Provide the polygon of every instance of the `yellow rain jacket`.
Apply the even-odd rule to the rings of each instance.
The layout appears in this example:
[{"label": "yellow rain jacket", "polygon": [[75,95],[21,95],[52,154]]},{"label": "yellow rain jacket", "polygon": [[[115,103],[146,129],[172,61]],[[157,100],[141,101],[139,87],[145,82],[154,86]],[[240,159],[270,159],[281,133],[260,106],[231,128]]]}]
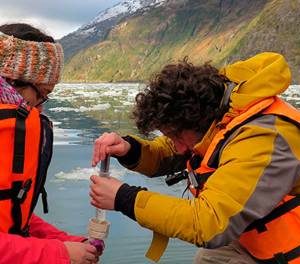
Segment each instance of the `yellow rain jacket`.
[{"label": "yellow rain jacket", "polygon": [[[147,191],[141,191],[137,194],[134,211],[136,219],[140,225],[154,231],[154,239],[147,256],[157,261],[167,244],[168,237],[175,237],[203,247],[216,248],[227,244],[239,238],[244,231],[252,222],[265,216],[274,209],[285,195],[289,193],[294,195],[300,193],[300,130],[296,125],[276,115],[260,115],[237,128],[224,143],[219,153],[217,168],[208,179],[198,197],[191,200],[184,199]],[[222,69],[221,73],[225,75],[233,82],[237,84],[230,95],[230,109],[226,115],[236,117],[264,99],[278,95],[287,89],[291,80],[290,70],[285,60],[281,55],[274,53],[262,53],[244,61],[240,61]],[[143,146],[140,159],[134,170],[149,176],[163,173],[166,168],[166,163],[170,166],[177,166],[174,162],[179,160],[171,140],[163,136],[153,141],[149,141],[134,137]],[[216,133],[217,127],[213,125],[202,141],[195,145],[194,152],[203,155]]]}]

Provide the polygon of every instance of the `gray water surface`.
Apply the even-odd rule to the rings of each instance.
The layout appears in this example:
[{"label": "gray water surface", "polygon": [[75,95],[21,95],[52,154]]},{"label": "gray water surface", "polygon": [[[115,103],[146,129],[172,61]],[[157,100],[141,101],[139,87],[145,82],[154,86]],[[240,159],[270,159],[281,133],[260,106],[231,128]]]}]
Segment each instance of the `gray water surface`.
[{"label": "gray water surface", "polygon": [[[90,167],[92,144],[95,138],[105,131],[117,131],[121,134],[138,133],[129,118],[129,114],[133,104],[134,97],[140,88],[140,84],[62,84],[57,86],[55,91],[46,107],[45,112],[54,122],[54,133],[55,137],[53,158],[48,173],[46,187],[48,194],[49,214],[43,216],[41,203],[35,211],[51,223],[66,231],[77,234],[86,235],[88,219],[95,215],[95,209],[89,204],[89,176],[98,171]],[[152,238],[152,232],[141,227],[137,223],[118,212],[107,212],[106,217],[111,223],[110,233],[106,242],[106,247],[100,263],[107,264],[152,263],[144,257]],[[151,179],[125,169],[112,157],[110,164],[111,175],[130,184],[138,186],[144,186],[151,190],[181,196],[186,184],[181,183],[171,188],[166,185],[163,178]],[[171,239],[167,251],[159,263],[191,263],[197,247],[179,240]]]}]

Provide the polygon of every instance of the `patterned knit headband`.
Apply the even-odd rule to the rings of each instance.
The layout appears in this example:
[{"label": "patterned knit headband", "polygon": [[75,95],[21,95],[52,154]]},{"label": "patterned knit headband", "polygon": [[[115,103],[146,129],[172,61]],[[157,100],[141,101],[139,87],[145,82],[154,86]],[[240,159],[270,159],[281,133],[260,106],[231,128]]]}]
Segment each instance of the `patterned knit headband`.
[{"label": "patterned knit headband", "polygon": [[57,43],[43,42],[27,41],[16,38],[12,36],[9,36],[0,32],[0,76],[8,78],[36,84],[48,84],[53,85],[59,82],[63,67],[63,50],[61,45]]}]

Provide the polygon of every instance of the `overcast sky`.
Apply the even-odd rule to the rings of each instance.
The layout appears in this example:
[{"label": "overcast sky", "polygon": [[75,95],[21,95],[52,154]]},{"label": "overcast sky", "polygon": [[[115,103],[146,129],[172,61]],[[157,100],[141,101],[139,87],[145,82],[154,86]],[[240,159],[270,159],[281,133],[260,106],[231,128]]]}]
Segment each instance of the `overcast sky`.
[{"label": "overcast sky", "polygon": [[75,30],[92,19],[101,11],[122,1],[123,0],[46,0],[0,0],[0,24],[15,22],[21,22],[28,23],[41,29],[46,33],[53,36],[57,39]]}]

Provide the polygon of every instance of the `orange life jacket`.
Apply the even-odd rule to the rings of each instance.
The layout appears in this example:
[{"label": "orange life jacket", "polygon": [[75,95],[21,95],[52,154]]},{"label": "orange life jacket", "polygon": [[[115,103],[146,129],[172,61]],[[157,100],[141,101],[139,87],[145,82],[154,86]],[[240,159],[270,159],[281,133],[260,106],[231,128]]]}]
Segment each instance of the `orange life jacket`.
[{"label": "orange life jacket", "polygon": [[53,138],[51,122],[35,108],[30,109],[29,107],[6,104],[0,104],[0,144],[1,148],[0,155],[0,232],[16,234],[28,236],[28,224],[32,213],[37,201],[39,194],[42,193],[43,197],[44,212],[47,212],[46,193],[44,189],[45,178],[52,154],[52,146]]},{"label": "orange life jacket", "polygon": [[[250,225],[240,237],[239,241],[248,251],[255,258],[261,263],[285,263],[300,264],[300,196],[294,196],[286,195],[278,206],[268,215],[263,218],[256,221]],[[190,190],[196,198],[206,181],[213,172],[217,169],[218,163],[218,155],[221,147],[232,132],[239,127],[260,115],[264,115],[271,114],[279,116],[295,124],[300,128],[300,112],[277,97],[272,97],[261,101],[251,107],[247,110],[235,116],[225,115],[220,123],[222,128],[215,134],[212,141],[204,155],[203,159],[196,155],[191,158],[187,164],[190,186]]]}]

